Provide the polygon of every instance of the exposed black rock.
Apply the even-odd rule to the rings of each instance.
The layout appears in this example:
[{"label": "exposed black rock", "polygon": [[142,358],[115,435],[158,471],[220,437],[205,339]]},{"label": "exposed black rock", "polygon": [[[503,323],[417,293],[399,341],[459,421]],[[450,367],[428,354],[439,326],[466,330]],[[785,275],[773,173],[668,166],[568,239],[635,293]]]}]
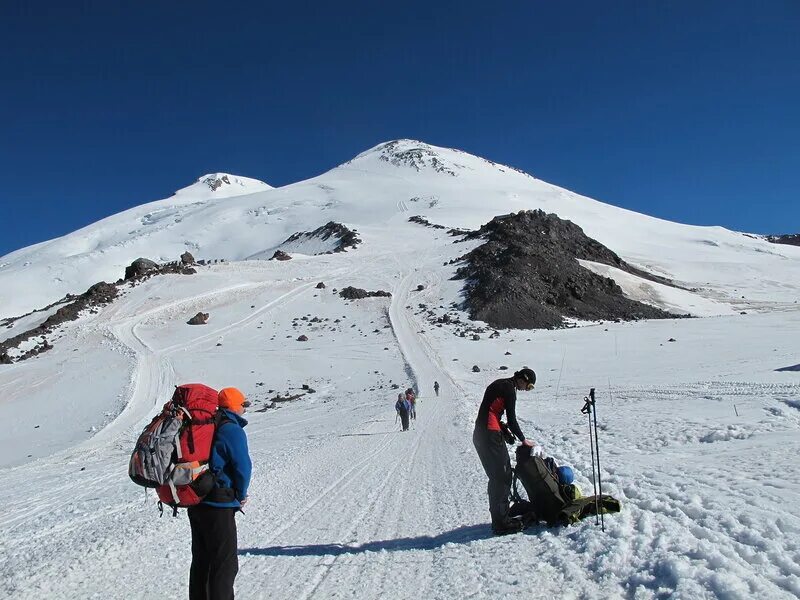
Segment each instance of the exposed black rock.
[{"label": "exposed black rock", "polygon": [[291,260],[292,258],[290,255],[280,250],[276,250],[270,260],[277,260],[282,261]]},{"label": "exposed black rock", "polygon": [[195,264],[195,260],[193,256],[190,252],[186,251],[180,256],[180,260],[183,265],[190,265]]},{"label": "exposed black rock", "polygon": [[472,370],[472,371],[476,373],[481,371],[481,370],[477,365],[473,365]]},{"label": "exposed black rock", "polygon": [[446,229],[446,227],[442,225],[438,224],[434,224],[430,222],[425,218],[420,215],[414,215],[409,218],[408,221],[422,225],[426,227],[437,229]]},{"label": "exposed black rock", "polygon": [[[100,307],[110,303],[116,298],[120,287],[131,287],[153,276],[170,273],[177,274],[195,274],[196,270],[178,261],[158,265],[149,259],[139,258],[126,268],[125,280],[119,280],[115,283],[99,282],[93,285],[84,293],[76,296],[71,294],[41,310],[47,310],[59,304],[63,305],[40,325],[19,334],[0,343],[0,364],[9,364],[3,360],[14,362],[24,360],[52,348],[51,344],[45,340],[35,348],[13,359],[8,354],[9,350],[32,338],[50,333],[57,327],[66,322],[76,320],[85,309],[96,313]],[[22,317],[3,320],[3,324],[10,324]],[[7,359],[1,359],[4,354]]]},{"label": "exposed black rock", "polygon": [[187,324],[192,325],[203,325],[207,324],[209,317],[209,313],[198,312],[198,313],[187,321]]},{"label": "exposed black rock", "polygon": [[296,341],[300,341],[303,342],[308,341],[309,338],[305,335],[300,335],[297,339]]},{"label": "exposed black rock", "polygon": [[[49,333],[55,328],[63,323],[77,319],[81,311],[94,308],[108,304],[117,296],[118,291],[115,285],[104,282],[99,282],[90,287],[87,291],[77,297],[71,302],[61,307],[38,326],[6,340],[0,343],[0,356],[7,355],[9,349],[16,348],[23,342],[35,337],[42,336]],[[51,349],[51,345],[45,339],[37,351],[29,351],[20,356],[15,360],[23,360],[44,351]],[[4,361],[0,361],[4,364],[11,364]]]},{"label": "exposed black rock", "polygon": [[[408,221],[432,228],[437,229],[446,229],[444,225],[430,223],[426,218],[419,215],[414,215],[408,219]],[[470,230],[459,228],[451,228],[447,230],[447,234],[454,236],[463,236],[472,233]]]},{"label": "exposed black rock", "polygon": [[339,296],[345,299],[351,300],[367,298],[368,297],[391,297],[391,293],[382,290],[374,291],[367,291],[362,289],[349,286],[339,291]]},{"label": "exposed black rock", "polygon": [[125,280],[129,280],[140,277],[158,269],[159,264],[147,258],[139,258],[135,260],[126,268],[124,278]]},{"label": "exposed black rock", "polygon": [[325,289],[326,287],[327,286],[323,283],[325,282],[320,282],[314,287],[317,289]]},{"label": "exposed black rock", "polygon": [[[536,210],[497,217],[465,239],[484,238],[486,242],[463,257],[464,266],[459,268],[454,279],[467,279],[465,287],[465,305],[472,319],[485,321],[495,328],[556,328],[565,326],[564,318],[594,320],[672,318],[677,316],[654,307],[626,298],[617,284],[580,266],[577,258],[603,263],[642,276],[643,272],[630,266],[609,249],[586,235],[580,227],[555,215]],[[665,283],[664,278],[647,277]]]},{"label": "exposed black rock", "polygon": [[130,282],[141,282],[153,276],[164,274],[195,274],[196,270],[183,261],[182,258],[187,254],[192,255],[187,252],[182,255],[181,260],[177,261],[160,264],[145,258],[139,258],[134,261],[126,268],[125,273],[124,280]]},{"label": "exposed black rock", "polygon": [[384,144],[380,149],[379,160],[386,162],[399,167],[410,167],[419,172],[422,168],[430,169],[438,173],[444,173],[451,176],[457,176],[451,165],[444,162],[433,148],[421,142],[416,142],[413,147],[409,147],[408,140],[395,140]]},{"label": "exposed black rock", "polygon": [[789,245],[800,246],[800,234],[787,234],[783,235],[773,235],[767,236],[767,241],[778,244],[785,244]]},{"label": "exposed black rock", "polygon": [[323,254],[345,252],[349,248],[355,249],[362,241],[359,239],[355,230],[351,230],[342,224],[331,221],[310,232],[297,232],[285,240],[281,246],[313,239],[319,239],[325,241],[333,237],[338,239],[338,243],[332,251],[328,251]]}]

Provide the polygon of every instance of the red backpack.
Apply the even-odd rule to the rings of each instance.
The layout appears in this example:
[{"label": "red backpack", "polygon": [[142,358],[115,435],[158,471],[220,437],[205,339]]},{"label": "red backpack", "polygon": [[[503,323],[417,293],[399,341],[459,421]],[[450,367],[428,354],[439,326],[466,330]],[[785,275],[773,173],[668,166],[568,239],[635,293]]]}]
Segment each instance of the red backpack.
[{"label": "red backpack", "polygon": [[186,507],[198,504],[215,487],[215,478],[208,465],[215,431],[224,418],[222,411],[218,411],[218,391],[202,384],[186,384],[177,387],[172,397],[139,436],[129,464],[129,475],[134,482],[145,487],[155,487],[160,501],[173,507],[175,513],[178,507]]}]

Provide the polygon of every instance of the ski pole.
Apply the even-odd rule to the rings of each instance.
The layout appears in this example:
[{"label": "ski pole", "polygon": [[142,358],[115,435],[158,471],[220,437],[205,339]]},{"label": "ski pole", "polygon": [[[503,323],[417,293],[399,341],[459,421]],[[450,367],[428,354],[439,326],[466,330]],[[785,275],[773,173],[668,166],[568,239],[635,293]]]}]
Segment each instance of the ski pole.
[{"label": "ski pole", "polygon": [[[602,500],[602,489],[601,470],[599,454],[599,446],[595,398],[595,389],[591,387],[590,396],[592,400],[592,405],[594,409],[594,432],[595,452],[597,459],[597,471],[599,494],[599,498],[597,501],[597,507],[600,509],[600,504]],[[604,516],[602,510],[597,511],[600,513],[601,530],[604,532]]]},{"label": "ski pole", "polygon": [[[592,401],[588,395],[584,399],[585,403],[581,411],[584,414],[588,414],[588,421],[590,440],[590,445],[592,469],[593,494],[595,499],[596,519],[596,525],[598,522],[599,503],[597,495],[595,468],[594,443],[592,429],[592,411],[593,399]],[[590,396],[592,397],[593,387],[590,392]]]}]

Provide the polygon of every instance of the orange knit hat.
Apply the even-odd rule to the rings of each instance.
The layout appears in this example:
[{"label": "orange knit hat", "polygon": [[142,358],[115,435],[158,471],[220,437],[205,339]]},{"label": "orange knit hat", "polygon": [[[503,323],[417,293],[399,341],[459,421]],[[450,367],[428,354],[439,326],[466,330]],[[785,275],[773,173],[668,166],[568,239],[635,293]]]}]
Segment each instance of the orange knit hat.
[{"label": "orange knit hat", "polygon": [[229,387],[227,388],[223,388],[219,393],[218,398],[220,407],[226,409],[231,410],[237,413],[241,413],[243,407],[245,408],[250,406],[250,402],[246,400],[244,394],[238,389],[234,387]]}]

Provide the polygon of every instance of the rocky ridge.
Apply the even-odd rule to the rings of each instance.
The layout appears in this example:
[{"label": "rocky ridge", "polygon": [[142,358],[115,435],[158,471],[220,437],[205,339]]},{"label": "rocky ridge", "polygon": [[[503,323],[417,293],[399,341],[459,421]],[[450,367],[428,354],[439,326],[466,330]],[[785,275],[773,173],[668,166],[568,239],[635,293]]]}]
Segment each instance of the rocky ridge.
[{"label": "rocky ridge", "polygon": [[658,308],[628,299],[613,280],[598,275],[581,266],[577,259],[599,262],[664,283],[668,280],[650,275],[629,265],[608,248],[586,235],[580,227],[555,215],[535,210],[496,217],[476,232],[467,235],[465,239],[486,239],[485,243],[458,259],[461,265],[453,279],[466,279],[464,308],[468,310],[471,319],[483,321],[495,328],[559,328],[567,325],[567,320],[629,320],[677,317]]}]

